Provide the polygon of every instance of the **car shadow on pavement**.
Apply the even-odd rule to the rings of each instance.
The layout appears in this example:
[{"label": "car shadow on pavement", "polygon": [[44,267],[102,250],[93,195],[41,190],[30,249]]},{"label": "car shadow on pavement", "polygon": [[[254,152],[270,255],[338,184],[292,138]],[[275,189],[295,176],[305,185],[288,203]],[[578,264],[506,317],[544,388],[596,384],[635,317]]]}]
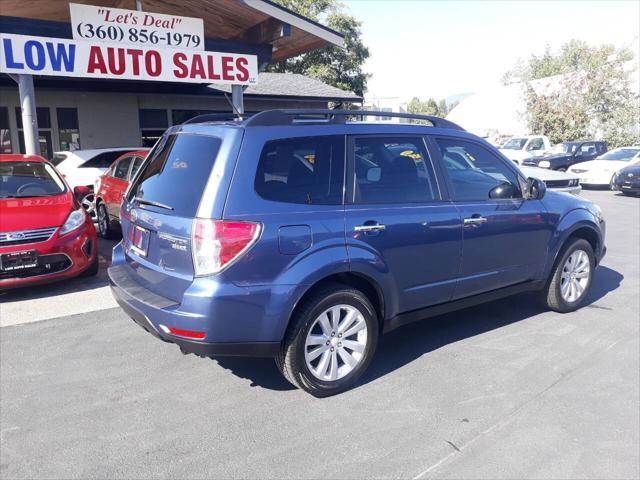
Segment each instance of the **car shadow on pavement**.
[{"label": "car shadow on pavement", "polygon": [[[368,383],[406,365],[423,355],[449,344],[515,323],[547,311],[541,303],[538,292],[529,292],[409,324],[380,337],[378,348],[372,362],[359,385]],[[221,366],[240,378],[245,378],[251,381],[251,385],[273,390],[290,390],[294,388],[282,377],[273,360],[267,359],[221,357],[214,360]],[[591,290],[584,308],[605,308],[594,304],[619,287],[624,277],[620,273],[605,266],[600,266],[597,270]]]}]

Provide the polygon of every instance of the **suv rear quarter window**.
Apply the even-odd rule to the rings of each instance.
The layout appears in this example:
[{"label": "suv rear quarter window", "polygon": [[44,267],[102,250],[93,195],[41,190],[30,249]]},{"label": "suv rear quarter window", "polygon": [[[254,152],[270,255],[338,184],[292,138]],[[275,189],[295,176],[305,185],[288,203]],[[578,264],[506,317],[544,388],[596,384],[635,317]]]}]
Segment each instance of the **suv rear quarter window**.
[{"label": "suv rear quarter window", "polygon": [[343,200],[344,162],[344,136],[320,136],[277,140],[267,142],[262,151],[257,170],[254,185],[256,192],[264,199],[285,203],[331,205],[341,204]]}]

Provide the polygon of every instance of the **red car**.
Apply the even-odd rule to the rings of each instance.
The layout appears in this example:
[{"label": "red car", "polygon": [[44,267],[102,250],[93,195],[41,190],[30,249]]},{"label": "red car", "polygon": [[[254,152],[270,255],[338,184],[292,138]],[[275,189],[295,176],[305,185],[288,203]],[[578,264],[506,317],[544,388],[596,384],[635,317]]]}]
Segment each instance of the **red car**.
[{"label": "red car", "polygon": [[0,289],[4,289],[63,279],[81,275],[94,275],[98,272],[97,235],[90,218],[77,199],[89,193],[88,187],[78,187],[72,192],[54,166],[41,157],[30,155],[2,154],[0,161]]},{"label": "red car", "polygon": [[148,149],[124,153],[114,161],[108,170],[99,177],[94,185],[95,201],[98,223],[98,233],[104,238],[110,238],[114,237],[119,229],[119,216],[122,199],[131,179],[137,172],[148,152]]}]

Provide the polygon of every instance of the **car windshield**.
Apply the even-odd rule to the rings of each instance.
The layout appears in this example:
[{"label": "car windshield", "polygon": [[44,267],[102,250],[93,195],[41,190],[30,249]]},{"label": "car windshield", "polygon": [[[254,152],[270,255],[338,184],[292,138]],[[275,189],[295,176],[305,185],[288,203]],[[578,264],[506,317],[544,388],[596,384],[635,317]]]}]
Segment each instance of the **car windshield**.
[{"label": "car windshield", "polygon": [[621,148],[606,153],[599,157],[598,160],[605,160],[626,161],[630,161],[640,152],[640,148]]},{"label": "car windshield", "polygon": [[521,150],[524,146],[526,144],[527,140],[526,138],[512,138],[506,142],[501,148],[506,149]]},{"label": "car windshield", "polygon": [[560,143],[562,144],[555,145],[552,149],[552,153],[555,154],[569,154],[574,153],[577,148],[577,144],[571,143]]},{"label": "car windshield", "polygon": [[0,198],[20,198],[49,196],[64,193],[66,189],[65,185],[53,168],[48,164],[40,162],[0,162]]}]

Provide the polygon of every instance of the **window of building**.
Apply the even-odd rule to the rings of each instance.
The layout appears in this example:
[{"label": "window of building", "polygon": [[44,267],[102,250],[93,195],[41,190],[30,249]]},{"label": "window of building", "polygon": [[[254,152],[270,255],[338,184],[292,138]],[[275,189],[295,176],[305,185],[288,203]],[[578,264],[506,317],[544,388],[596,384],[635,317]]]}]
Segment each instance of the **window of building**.
[{"label": "window of building", "polygon": [[256,192],[264,199],[287,203],[333,205],[343,203],[344,155],[344,137],[340,136],[296,138],[268,142],[262,151],[254,184]]},{"label": "window of building", "polygon": [[428,157],[422,138],[394,137],[361,137],[354,140],[354,155],[355,183],[354,202],[360,204],[409,203],[431,202],[439,199],[439,195],[435,175]]},{"label": "window of building", "polygon": [[[45,107],[38,107],[36,110],[39,133],[39,139],[41,154],[44,158],[51,159],[53,155],[52,134],[49,108]],[[21,153],[26,153],[25,147],[24,134],[22,122],[22,115],[20,106],[15,108],[16,120],[18,131],[19,147]]]},{"label": "window of building", "polygon": [[217,113],[212,110],[172,110],[172,125],[179,125],[197,116],[212,113]]},{"label": "window of building", "polygon": [[487,149],[474,143],[456,139],[437,138],[437,143],[441,153],[444,165],[452,185],[454,199],[460,201],[489,200],[496,191],[496,187],[503,187],[499,198],[521,198],[521,191],[516,173],[507,166],[502,160]]},{"label": "window of building", "polygon": [[61,151],[72,151],[81,149],[78,116],[78,112],[76,108],[57,108],[56,111],[57,117],[60,148]]},{"label": "window of building", "polygon": [[167,111],[163,109],[139,109],[139,122],[141,134],[141,142],[143,147],[152,147],[162,135],[168,127],[168,122]]},{"label": "window of building", "polygon": [[8,107],[0,107],[0,153],[12,153],[11,135],[9,123]]}]

